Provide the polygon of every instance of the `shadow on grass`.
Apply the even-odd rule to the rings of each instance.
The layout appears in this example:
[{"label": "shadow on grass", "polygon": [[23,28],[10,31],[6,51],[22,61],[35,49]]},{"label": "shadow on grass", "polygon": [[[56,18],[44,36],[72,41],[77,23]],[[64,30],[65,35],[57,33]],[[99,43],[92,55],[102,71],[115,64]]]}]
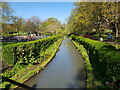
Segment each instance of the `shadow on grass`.
[{"label": "shadow on grass", "polygon": [[[24,84],[17,82],[6,77],[2,77],[3,80],[4,78],[4,81],[11,83],[20,87],[21,87],[22,90],[24,90],[22,88],[26,89],[27,90],[35,90],[35,89]],[[9,90],[11,85],[9,83],[8,87],[7,85],[5,89],[2,90]],[[17,89],[16,88],[16,90],[17,90]]]},{"label": "shadow on grass", "polygon": [[106,45],[102,47],[103,50],[110,51],[118,51],[114,46],[110,45]]}]

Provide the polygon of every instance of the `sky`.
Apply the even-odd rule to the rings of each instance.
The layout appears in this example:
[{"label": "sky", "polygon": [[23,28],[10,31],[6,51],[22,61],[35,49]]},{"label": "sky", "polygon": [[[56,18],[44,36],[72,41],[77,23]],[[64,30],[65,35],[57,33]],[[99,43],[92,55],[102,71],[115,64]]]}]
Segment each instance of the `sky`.
[{"label": "sky", "polygon": [[48,18],[52,17],[56,18],[63,23],[65,22],[70,15],[72,11],[72,10],[74,7],[73,2],[10,2],[10,4],[12,8],[15,12],[14,14],[15,16],[19,16],[24,18],[27,19],[33,16],[38,16],[42,21],[47,19]]}]

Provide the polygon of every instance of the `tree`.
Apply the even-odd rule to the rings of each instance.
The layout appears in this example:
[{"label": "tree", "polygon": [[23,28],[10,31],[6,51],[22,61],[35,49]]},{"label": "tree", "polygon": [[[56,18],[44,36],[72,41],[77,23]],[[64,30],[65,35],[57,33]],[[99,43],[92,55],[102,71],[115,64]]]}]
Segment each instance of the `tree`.
[{"label": "tree", "polygon": [[37,33],[39,36],[39,34],[41,31],[40,26],[41,22],[39,18],[36,16],[34,16],[30,18],[31,21],[33,25],[33,27]]},{"label": "tree", "polygon": [[0,7],[2,10],[1,14],[2,18],[0,20],[1,20],[0,24],[2,25],[2,29],[1,28],[0,30],[2,30],[2,37],[3,36],[8,36],[9,34],[10,29],[11,31],[11,25],[9,25],[12,20],[12,16],[14,15],[12,15],[14,11],[10,6],[10,4],[6,2],[1,2],[0,5],[1,3]]},{"label": "tree", "polygon": [[25,22],[24,27],[25,32],[36,31],[34,29],[34,25],[31,21],[30,19],[29,19]]},{"label": "tree", "polygon": [[47,24],[53,24],[59,22],[57,18],[50,17],[50,19],[49,17],[46,21],[49,23]]},{"label": "tree", "polygon": [[32,31],[37,32],[38,36],[41,31],[41,27],[40,26],[41,22],[39,18],[36,16],[34,16],[32,17],[26,21],[24,28],[26,29],[24,30],[28,32]]},{"label": "tree", "polygon": [[14,12],[15,11],[11,8],[9,3],[5,2],[1,2],[1,5],[0,6],[2,10],[1,15],[2,13],[2,23],[10,23],[11,19],[12,21],[12,16],[14,15],[12,15]]},{"label": "tree", "polygon": [[[94,25],[92,24],[93,22],[92,23],[93,16],[91,8],[92,7],[91,3],[87,2],[88,3],[84,2],[82,2],[78,3],[78,2],[74,4],[76,7],[73,11],[71,16],[70,17],[68,22],[70,23],[68,24],[70,27],[70,28],[74,27],[74,30],[76,34],[85,33],[90,32],[88,31],[92,29],[90,28]],[[88,7],[89,5],[89,9]]]},{"label": "tree", "polygon": [[115,34],[116,38],[118,38],[118,31],[119,23],[118,19],[119,11],[117,10],[119,10],[118,6],[118,2],[105,2],[104,4],[103,2],[102,8],[103,6],[102,13],[104,17],[105,21],[104,23],[108,23],[109,27],[112,29]]},{"label": "tree", "polygon": [[100,36],[106,29],[111,29],[111,27],[116,34],[116,37],[118,37],[119,20],[118,19],[119,12],[118,11],[118,2],[78,2],[73,5],[77,6],[73,9],[71,16],[69,17],[68,24],[67,26],[69,31],[71,32],[69,33],[80,34],[88,33],[92,32],[93,29],[96,29],[99,34],[100,32]]},{"label": "tree", "polygon": [[53,31],[57,33],[56,34],[60,33],[61,31],[62,25],[59,23],[53,23],[55,24],[51,24],[47,26],[47,32]]},{"label": "tree", "polygon": [[24,26],[25,22],[24,18],[19,17],[17,16],[13,16],[12,19],[13,19],[12,22],[14,31],[19,32],[24,32]]},{"label": "tree", "polygon": [[44,33],[51,32],[51,31],[56,33],[57,34],[63,31],[61,31],[62,29],[62,25],[60,21],[57,20],[59,19],[51,17],[41,23],[41,28],[42,28]]}]

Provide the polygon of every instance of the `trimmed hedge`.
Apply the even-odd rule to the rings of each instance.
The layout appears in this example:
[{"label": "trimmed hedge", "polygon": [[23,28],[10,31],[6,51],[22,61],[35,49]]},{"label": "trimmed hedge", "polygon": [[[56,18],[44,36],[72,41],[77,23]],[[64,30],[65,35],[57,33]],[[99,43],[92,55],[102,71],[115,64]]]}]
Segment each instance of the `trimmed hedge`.
[{"label": "trimmed hedge", "polygon": [[[62,41],[62,38],[59,39],[48,47],[45,51],[40,52],[41,59],[40,60],[42,59],[42,61],[40,61],[40,62],[36,64],[32,64],[30,63],[27,65],[23,65],[19,64],[20,60],[16,65],[15,64],[11,70],[7,70],[0,75],[3,77],[2,80],[2,84],[0,84],[0,88],[10,89],[11,88],[16,88],[16,85],[14,85],[11,83],[7,82],[6,78],[8,78],[15,81],[22,83],[24,82],[34,75],[40,70],[42,70],[42,68],[44,68],[52,59],[55,55],[57,51],[58,50],[60,45]],[[36,59],[36,61],[39,61],[39,59]]]},{"label": "trimmed hedge", "polygon": [[76,41],[73,41],[72,39],[72,41],[76,47],[77,49],[81,54],[85,61],[85,66],[87,70],[87,81],[86,79],[87,83],[86,81],[87,85],[87,88],[96,88],[99,84],[100,86],[99,82],[96,81],[93,74],[93,69],[89,59],[89,57],[87,53],[87,50],[84,48],[85,47]]},{"label": "trimmed hedge", "polygon": [[120,49],[115,47],[114,45],[98,41],[92,40],[88,38],[81,37],[72,35],[72,37],[71,35],[72,40],[76,41],[81,44],[84,45],[84,46],[88,53],[90,61],[92,65],[94,74],[95,74],[96,79],[100,81],[104,84],[106,83],[109,84],[107,83],[111,84],[111,86],[115,87],[119,87],[120,77]]},{"label": "trimmed hedge", "polygon": [[21,64],[24,63],[22,64],[34,63],[32,62],[38,58],[40,58],[40,52],[45,51],[49,46],[55,42],[62,36],[58,35],[55,35],[57,36],[48,37],[50,38],[41,39],[33,41],[27,42],[23,42],[15,44],[5,45],[2,47],[2,60],[6,65],[7,66],[13,66],[13,65],[17,63],[15,62],[22,61],[20,62]]},{"label": "trimmed hedge", "polygon": [[20,42],[0,42],[1,45],[7,45],[11,44],[22,43]]}]

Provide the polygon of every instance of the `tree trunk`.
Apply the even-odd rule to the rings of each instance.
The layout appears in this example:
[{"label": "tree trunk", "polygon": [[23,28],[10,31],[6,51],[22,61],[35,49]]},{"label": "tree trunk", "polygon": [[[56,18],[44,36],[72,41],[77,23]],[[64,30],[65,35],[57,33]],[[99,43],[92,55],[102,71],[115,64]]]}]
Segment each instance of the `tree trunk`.
[{"label": "tree trunk", "polygon": [[18,36],[18,31],[17,33],[17,38]]},{"label": "tree trunk", "polygon": [[39,37],[39,31],[37,32],[38,34]]},{"label": "tree trunk", "polygon": [[31,35],[31,30],[30,32],[30,37]]},{"label": "tree trunk", "polygon": [[115,22],[116,34],[116,38],[120,37],[119,36],[118,32],[119,34],[118,30],[117,25]]}]

